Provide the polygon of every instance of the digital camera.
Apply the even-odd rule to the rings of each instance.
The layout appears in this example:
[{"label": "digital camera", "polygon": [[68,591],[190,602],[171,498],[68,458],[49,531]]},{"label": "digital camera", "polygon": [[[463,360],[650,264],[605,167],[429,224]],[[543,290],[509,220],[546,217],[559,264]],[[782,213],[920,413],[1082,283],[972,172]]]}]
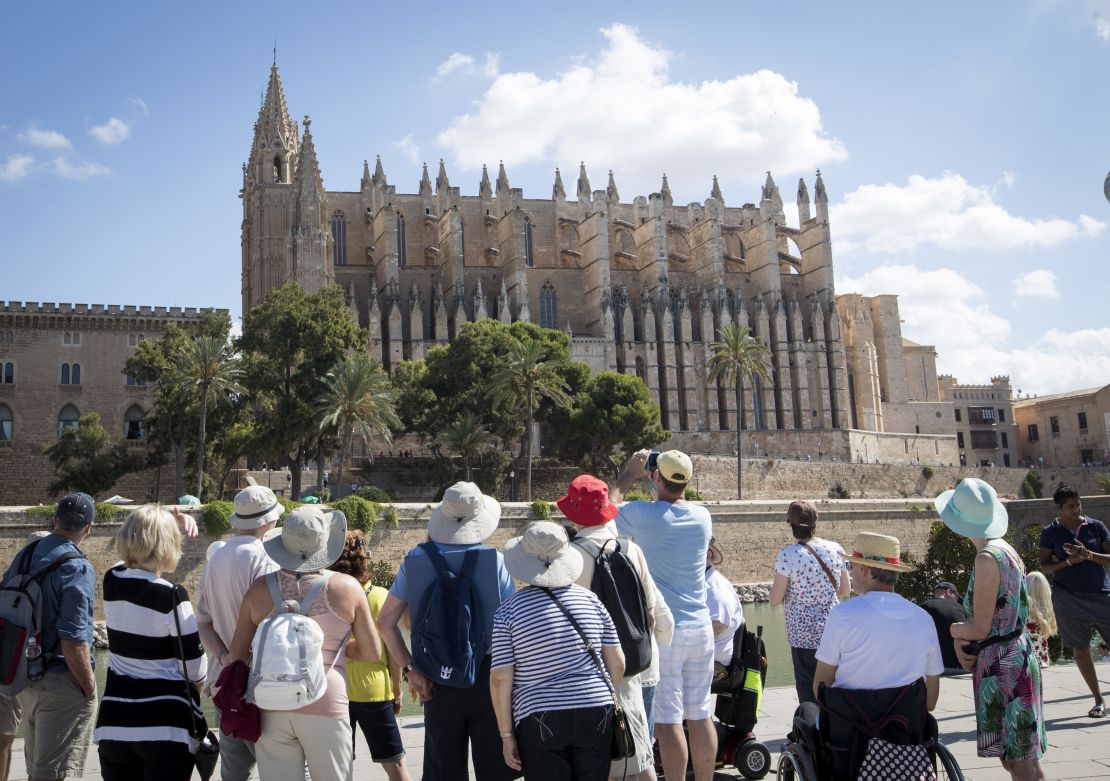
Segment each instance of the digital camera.
[{"label": "digital camera", "polygon": [[653,473],[658,467],[658,459],[660,455],[660,451],[651,451],[646,463],[646,470],[649,475]]}]

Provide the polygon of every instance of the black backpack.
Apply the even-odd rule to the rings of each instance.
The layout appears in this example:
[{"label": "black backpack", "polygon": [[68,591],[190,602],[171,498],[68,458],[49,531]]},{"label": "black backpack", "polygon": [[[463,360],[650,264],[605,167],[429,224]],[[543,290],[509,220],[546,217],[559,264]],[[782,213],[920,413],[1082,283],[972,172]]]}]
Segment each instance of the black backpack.
[{"label": "black backpack", "polygon": [[652,662],[652,645],[647,602],[639,574],[627,556],[622,552],[620,539],[607,540],[600,546],[585,538],[579,537],[573,541],[594,559],[595,567],[590,587],[607,609],[615,625],[625,659],[625,676],[635,675],[647,669]]}]

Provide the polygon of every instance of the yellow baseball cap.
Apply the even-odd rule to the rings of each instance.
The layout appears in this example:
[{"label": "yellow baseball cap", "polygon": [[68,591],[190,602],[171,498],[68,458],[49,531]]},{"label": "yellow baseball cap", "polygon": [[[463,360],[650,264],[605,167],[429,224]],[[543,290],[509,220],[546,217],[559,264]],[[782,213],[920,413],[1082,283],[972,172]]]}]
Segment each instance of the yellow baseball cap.
[{"label": "yellow baseball cap", "polygon": [[691,479],[693,471],[693,465],[689,455],[677,450],[668,450],[659,454],[657,461],[657,467],[662,477],[669,482],[680,484],[685,484]]}]

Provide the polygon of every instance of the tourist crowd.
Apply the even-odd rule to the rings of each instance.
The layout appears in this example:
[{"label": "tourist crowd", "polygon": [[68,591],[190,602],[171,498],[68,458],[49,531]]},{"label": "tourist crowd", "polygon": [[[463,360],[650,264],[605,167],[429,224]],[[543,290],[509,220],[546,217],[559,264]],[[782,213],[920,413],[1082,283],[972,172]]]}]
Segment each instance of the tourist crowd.
[{"label": "tourist crowd", "polygon": [[[425,736],[422,776],[426,781],[476,779],[655,779],[654,742],[667,778],[712,779],[718,747],[711,688],[729,666],[744,616],[734,589],[718,570],[723,560],[706,506],[682,499],[694,465],[685,453],[644,451],[632,455],[611,487],[589,474],[576,478],[556,504],[570,523],[534,522],[498,550],[486,544],[501,520],[501,506],[470,482],[452,485],[430,515],[426,540],[407,552],[388,591],[370,583],[370,551],[363,533],[348,530],[344,513],[316,504],[299,507],[277,528],[283,509],[269,487],[251,486],[236,495],[232,537],[211,548],[195,600],[163,576],[178,567],[184,537],[198,534],[192,518],[151,505],[132,511],[115,536],[121,562],[104,573],[102,595],[110,649],[104,697],[98,710],[92,651],[95,577],[79,546],[92,531],[96,508],[86,494],[67,495],[57,506],[52,532],[33,535],[4,575],[4,594],[36,578],[42,593],[36,636],[9,664],[23,675],[0,685],[0,781],[7,781],[12,737],[22,722],[28,775],[35,781],[82,776],[89,744],[96,743],[104,779],[185,781],[196,767],[206,779],[218,750],[223,781],[247,781],[255,764],[263,781],[343,781],[350,777],[357,729],[391,781],[411,778],[397,721],[405,689],[423,705]],[[910,571],[895,537],[861,531],[849,550],[818,535],[818,512],[811,502],[791,502],[786,517],[794,542],[777,553],[770,601],[783,605],[799,703],[823,703],[824,687],[871,691],[924,684],[926,707],[935,706],[942,674],[971,671],[981,756],[998,757],[1015,780],[1044,778],[1038,762],[1046,747],[1040,676],[1049,637],[1058,631],[1096,700],[1089,716],[1102,717],[1104,707],[1090,652],[1091,624],[1110,639],[1110,534],[1101,522],[1082,516],[1078,494],[1064,487],[1053,496],[1060,514],[1040,535],[1041,573],[1026,573],[1020,557],[1006,541],[1007,512],[988,483],[968,478],[935,500],[940,519],[977,549],[966,594],[944,581],[920,607],[894,593],[899,573]],[[201,696],[214,696],[219,737],[206,725]],[[652,498],[622,502],[633,485],[646,479]]]}]

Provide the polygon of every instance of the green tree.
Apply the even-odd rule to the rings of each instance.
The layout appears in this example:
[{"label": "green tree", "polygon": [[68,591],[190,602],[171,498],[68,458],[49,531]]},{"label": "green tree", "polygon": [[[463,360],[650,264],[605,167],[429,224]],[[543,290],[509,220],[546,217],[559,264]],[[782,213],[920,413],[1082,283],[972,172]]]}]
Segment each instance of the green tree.
[{"label": "green tree", "polygon": [[517,413],[524,411],[524,450],[526,465],[525,495],[527,501],[531,501],[533,437],[537,399],[546,399],[558,406],[568,406],[571,400],[567,393],[568,385],[557,372],[559,362],[548,358],[548,347],[538,340],[526,339],[512,343],[503,367],[490,377],[487,393],[491,398],[507,404],[508,408]]},{"label": "green tree", "polygon": [[301,466],[306,455],[315,452],[321,430],[315,402],[320,393],[319,381],[349,352],[364,349],[367,334],[350,316],[343,291],[339,287],[330,286],[310,295],[296,284],[289,284],[270,293],[243,318],[243,334],[238,341],[246,371],[243,383],[251,396],[252,413],[256,421],[256,434],[252,449],[271,463],[282,463],[291,469],[293,497],[301,496]]},{"label": "green tree", "polygon": [[589,377],[583,387],[574,395],[572,406],[553,410],[549,421],[547,437],[559,458],[578,464],[583,470],[598,474],[605,474],[614,468],[614,456],[623,463],[624,456],[642,448],[650,448],[668,438],[671,433],[661,426],[659,406],[652,401],[646,384],[638,376],[609,371],[603,371]]},{"label": "green tree", "polygon": [[322,431],[333,428],[337,430],[341,448],[338,479],[333,495],[337,498],[341,497],[343,488],[347,484],[344,473],[350,453],[351,442],[355,433],[359,433],[367,444],[376,433],[392,442],[391,430],[401,425],[394,408],[393,393],[388,376],[377,361],[365,355],[355,355],[342,358],[323,380],[324,391],[317,397],[317,411]]},{"label": "green tree", "polygon": [[133,451],[123,439],[113,437],[105,430],[97,413],[90,413],[80,417],[77,426],[67,427],[56,442],[45,448],[44,453],[54,466],[55,478],[47,487],[48,494],[52,496],[65,491],[82,491],[94,497],[110,488],[124,475],[141,469],[146,465],[143,456]]},{"label": "green tree", "polygon": [[719,340],[712,345],[713,352],[709,365],[708,382],[732,383],[734,391],[736,408],[737,498],[742,499],[742,431],[744,427],[743,386],[744,379],[750,377],[753,383],[757,380],[770,385],[769,349],[749,332],[748,327],[733,323],[724,326],[718,331]]},{"label": "green tree", "polygon": [[208,335],[199,335],[187,341],[178,358],[178,362],[170,381],[190,395],[195,396],[198,406],[196,465],[196,495],[202,498],[206,442],[206,427],[208,407],[211,398],[226,400],[228,396],[245,394],[245,390],[240,383],[243,375],[239,360],[234,354],[226,339]]},{"label": "green tree", "polygon": [[479,458],[494,445],[495,437],[484,425],[478,415],[467,410],[434,440],[436,446],[463,459],[466,482],[471,480],[471,460]]}]

